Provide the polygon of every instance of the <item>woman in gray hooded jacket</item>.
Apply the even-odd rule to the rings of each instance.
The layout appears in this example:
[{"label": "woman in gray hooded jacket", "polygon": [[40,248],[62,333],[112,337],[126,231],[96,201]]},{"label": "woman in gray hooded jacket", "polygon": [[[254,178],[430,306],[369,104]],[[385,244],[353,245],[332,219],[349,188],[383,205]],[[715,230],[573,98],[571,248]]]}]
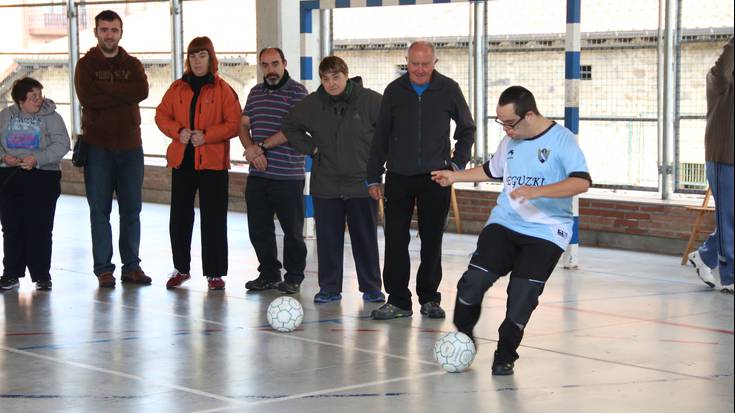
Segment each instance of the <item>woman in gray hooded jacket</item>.
[{"label": "woman in gray hooded jacket", "polygon": [[381,291],[381,284],[377,238],[377,202],[369,196],[366,183],[366,168],[375,125],[382,97],[379,93],[363,87],[360,77],[349,78],[347,65],[340,57],[328,56],[319,64],[319,72],[322,85],[296,105],[284,119],[283,131],[290,144],[296,151],[313,156],[310,186],[313,203],[317,238],[318,274],[320,291],[314,297],[315,303],[326,303],[341,300],[343,269],[344,235],[345,222],[349,230],[359,287],[366,302],[382,302],[386,299]]},{"label": "woman in gray hooded jacket", "polygon": [[37,290],[50,290],[52,286],[50,272],[52,245],[52,232],[57,200],[60,194],[60,161],[70,148],[69,136],[63,120],[57,112],[55,103],[43,97],[41,83],[32,78],[27,77],[18,80],[13,84],[11,95],[15,104],[0,111],[0,220],[3,232],[3,272],[0,278],[0,291],[19,288],[19,278],[24,277],[27,268]]}]

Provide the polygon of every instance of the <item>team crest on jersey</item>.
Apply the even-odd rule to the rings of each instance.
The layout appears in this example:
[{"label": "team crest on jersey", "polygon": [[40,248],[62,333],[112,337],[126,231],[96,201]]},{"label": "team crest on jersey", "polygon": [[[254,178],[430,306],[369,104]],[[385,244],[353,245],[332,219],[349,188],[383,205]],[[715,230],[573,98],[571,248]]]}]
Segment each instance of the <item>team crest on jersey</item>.
[{"label": "team crest on jersey", "polygon": [[545,163],[548,159],[550,155],[551,151],[552,150],[546,149],[548,148],[538,149],[538,159],[541,163]]},{"label": "team crest on jersey", "polygon": [[514,151],[513,149],[512,149],[508,151],[506,155],[506,160],[508,160],[513,159]]}]

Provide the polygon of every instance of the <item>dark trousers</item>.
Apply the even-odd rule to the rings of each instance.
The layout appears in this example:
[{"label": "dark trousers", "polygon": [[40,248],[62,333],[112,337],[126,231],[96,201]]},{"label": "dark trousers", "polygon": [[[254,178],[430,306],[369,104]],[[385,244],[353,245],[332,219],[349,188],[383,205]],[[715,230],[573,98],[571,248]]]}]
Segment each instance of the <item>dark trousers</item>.
[{"label": "dark trousers", "polygon": [[470,261],[467,270],[458,282],[454,316],[454,323],[458,330],[472,337],[474,327],[479,320],[481,313],[481,305],[486,291],[501,277],[510,273],[510,281],[507,288],[506,315],[505,319],[499,328],[499,338],[494,362],[512,362],[519,358],[517,351],[523,337],[524,330],[538,304],[538,300],[563,251],[560,247],[550,241],[518,233],[498,224],[490,224],[483,229],[478,239],[477,248]]},{"label": "dark trousers", "polygon": [[320,290],[324,292],[337,293],[342,292],[344,240],[345,222],[348,226],[360,292],[372,292],[381,290],[381,285],[377,236],[377,201],[370,198],[332,199],[314,197],[315,218],[318,259],[318,277]]},{"label": "dark trousers", "polygon": [[24,277],[27,267],[33,282],[49,280],[52,250],[52,234],[57,200],[60,194],[61,171],[34,170],[27,171],[16,168],[8,168],[2,167],[0,171],[0,220],[2,224],[4,253],[3,262],[3,275],[18,278]]},{"label": "dark trousers", "polygon": [[[245,193],[249,234],[250,239],[259,261],[259,277],[270,280],[277,281],[281,280],[281,267],[285,268],[286,272],[284,279],[298,283],[303,282],[306,263],[307,248],[303,238],[304,214],[304,203],[303,198],[304,180],[279,180],[259,177],[249,176],[247,182]],[[279,260],[275,234],[274,214],[278,219],[284,233],[283,246],[283,267]]]},{"label": "dark trousers", "polygon": [[416,279],[416,292],[421,304],[428,302],[441,302],[441,295],[437,290],[442,278],[441,257],[442,239],[450,201],[450,188],[441,186],[431,180],[430,175],[405,176],[389,173],[386,175],[385,192],[385,253],[383,279],[387,291],[389,295],[388,302],[402,309],[411,310],[411,293],[409,289],[410,267],[410,260],[408,248],[410,241],[410,226],[415,205],[417,206],[419,234],[421,238],[421,260]]},{"label": "dark trousers", "polygon": [[185,153],[184,160],[178,169],[173,169],[172,176],[170,219],[169,229],[174,266],[176,270],[182,273],[190,273],[192,231],[193,233],[195,194],[199,191],[202,264],[204,277],[221,277],[227,275],[228,265],[227,218],[228,198],[228,170],[194,170],[193,147],[189,147]]}]

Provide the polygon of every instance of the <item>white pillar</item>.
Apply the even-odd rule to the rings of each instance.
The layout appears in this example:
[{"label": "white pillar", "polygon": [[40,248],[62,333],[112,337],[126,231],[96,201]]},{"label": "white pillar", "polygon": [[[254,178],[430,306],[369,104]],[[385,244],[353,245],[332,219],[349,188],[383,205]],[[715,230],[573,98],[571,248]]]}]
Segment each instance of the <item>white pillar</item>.
[{"label": "white pillar", "polygon": [[80,56],[79,47],[78,18],[78,8],[74,0],[68,0],[67,3],[69,55],[69,80],[71,85],[69,89],[70,95],[71,129],[72,138],[76,139],[81,132],[81,109],[79,101],[76,95],[74,87],[75,68]]},{"label": "white pillar", "polygon": [[171,18],[171,37],[172,45],[171,49],[172,73],[172,80],[177,80],[183,76],[184,57],[183,40],[183,19],[182,0],[171,0],[170,10]]}]

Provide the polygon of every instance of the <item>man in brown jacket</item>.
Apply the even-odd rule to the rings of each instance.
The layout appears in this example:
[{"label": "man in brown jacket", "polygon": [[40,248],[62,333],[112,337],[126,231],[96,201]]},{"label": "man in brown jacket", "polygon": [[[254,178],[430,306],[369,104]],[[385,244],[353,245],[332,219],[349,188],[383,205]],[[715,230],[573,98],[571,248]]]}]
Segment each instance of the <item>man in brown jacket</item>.
[{"label": "man in brown jacket", "polygon": [[715,201],[716,229],[697,250],[689,254],[689,261],[695,268],[699,277],[711,288],[715,287],[716,283],[711,270],[719,266],[721,292],[733,294],[733,227],[734,219],[733,198],[734,170],[733,165],[735,134],[734,129],[734,100],[733,87],[734,55],[734,39],[731,37],[716,62],[707,75],[706,91],[707,95],[707,121],[705,133],[705,155],[707,179]]},{"label": "man in brown jacket", "polygon": [[82,107],[82,121],[83,139],[89,148],[84,172],[86,194],[90,210],[91,231],[93,247],[94,272],[101,288],[115,288],[112,237],[110,222],[113,193],[117,195],[119,210],[119,251],[122,263],[121,282],[149,285],[152,281],[141,269],[139,256],[140,234],[140,223],[139,216],[142,204],[143,156],[140,125],[141,119],[138,104],[148,96],[148,81],[141,62],[128,54],[119,44],[123,31],[123,25],[120,16],[113,11],[106,10],[96,15],[94,32],[99,44],[92,48],[78,62],[75,73],[75,89]]}]

